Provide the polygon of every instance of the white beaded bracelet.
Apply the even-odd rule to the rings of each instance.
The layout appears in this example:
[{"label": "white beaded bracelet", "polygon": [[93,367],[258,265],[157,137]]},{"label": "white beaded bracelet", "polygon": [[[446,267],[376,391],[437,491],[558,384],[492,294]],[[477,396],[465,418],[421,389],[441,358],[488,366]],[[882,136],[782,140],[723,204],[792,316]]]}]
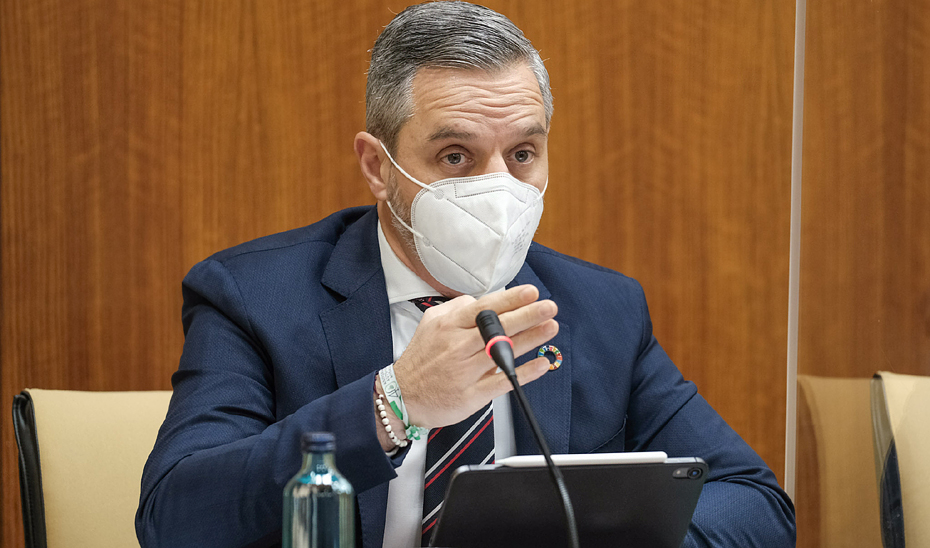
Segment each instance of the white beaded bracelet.
[{"label": "white beaded bracelet", "polygon": [[428,429],[410,424],[403,398],[394,372],[393,363],[378,372],[385,398],[396,416],[401,419],[405,426],[405,431],[407,439],[414,439],[418,440],[423,436],[428,435]]},{"label": "white beaded bracelet", "polygon": [[380,416],[382,425],[383,425],[391,440],[396,446],[402,448],[408,445],[408,440],[400,440],[392,430],[393,430],[387,415],[386,408],[383,402],[381,394],[376,391],[376,406]]}]

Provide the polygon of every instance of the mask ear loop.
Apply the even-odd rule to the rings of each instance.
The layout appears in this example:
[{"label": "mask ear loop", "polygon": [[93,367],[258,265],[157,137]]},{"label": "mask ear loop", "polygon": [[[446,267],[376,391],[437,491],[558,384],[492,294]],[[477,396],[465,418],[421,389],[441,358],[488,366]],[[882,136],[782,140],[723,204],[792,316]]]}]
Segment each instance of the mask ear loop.
[{"label": "mask ear loop", "polygon": [[[402,168],[397,164],[381,140],[379,143],[394,167],[400,171],[406,178],[425,189],[431,191],[436,191],[411,176]],[[419,238],[426,240],[424,236],[407,224],[394,210],[390,200],[386,200],[385,202],[395,219],[397,219],[406,229]]]},{"label": "mask ear loop", "polygon": [[394,211],[393,207],[389,201],[385,201],[388,207],[395,219],[401,223],[406,229],[416,236],[424,240],[427,240],[424,236],[415,230],[409,225]]},{"label": "mask ear loop", "polygon": [[408,173],[404,169],[398,165],[382,141],[379,140],[379,143],[394,167],[400,171],[407,179],[422,187],[422,188],[435,193],[437,189],[432,188],[413,177]]}]

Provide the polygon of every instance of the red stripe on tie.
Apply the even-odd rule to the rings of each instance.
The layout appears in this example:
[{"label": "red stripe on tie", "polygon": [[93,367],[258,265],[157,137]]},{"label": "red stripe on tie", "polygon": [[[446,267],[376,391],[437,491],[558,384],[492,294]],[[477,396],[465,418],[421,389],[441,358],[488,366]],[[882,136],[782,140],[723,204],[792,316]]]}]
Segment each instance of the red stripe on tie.
[{"label": "red stripe on tie", "polygon": [[435,518],[430,524],[423,529],[421,534],[424,535],[434,526],[438,519],[439,518]]},{"label": "red stripe on tie", "polygon": [[424,489],[428,488],[437,478],[441,476],[458,457],[468,448],[487,427],[493,420],[493,414],[481,428],[467,443],[439,472],[435,474],[431,480],[424,485]]},{"label": "red stripe on tie", "polygon": [[490,339],[486,345],[486,352],[489,357],[492,357],[490,351],[493,346],[498,342],[503,341],[507,342],[512,348],[513,344],[511,339],[505,335],[500,335],[494,337]]},{"label": "red stripe on tie", "polygon": [[429,442],[432,441],[435,436],[441,431],[443,427],[439,427],[439,428],[434,429],[432,433],[429,436],[427,441]]}]

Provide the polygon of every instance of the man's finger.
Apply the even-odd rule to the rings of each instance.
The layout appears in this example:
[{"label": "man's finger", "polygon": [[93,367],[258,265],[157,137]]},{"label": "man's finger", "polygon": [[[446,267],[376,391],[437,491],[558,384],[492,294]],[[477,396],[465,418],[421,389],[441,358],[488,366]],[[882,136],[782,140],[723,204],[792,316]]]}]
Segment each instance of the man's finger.
[{"label": "man's finger", "polygon": [[493,310],[499,315],[525,306],[536,301],[539,295],[538,289],[534,286],[527,284],[484,296],[461,309],[459,326],[465,328],[476,327],[475,319],[478,313],[484,310]]},{"label": "man's finger", "polygon": [[[557,312],[557,307],[554,302],[546,300],[534,302],[517,310],[506,313],[499,316],[504,332],[513,339],[515,356],[520,356],[526,352],[548,341],[558,333],[558,323],[552,319]],[[484,353],[485,344],[477,329],[472,328],[472,333],[462,340],[465,347],[477,353]]]},{"label": "man's finger", "polygon": [[431,317],[437,317],[458,311],[476,301],[474,298],[468,295],[462,295],[455,298],[432,307],[426,310],[424,314],[429,313]]},{"label": "man's finger", "polygon": [[[532,360],[516,368],[517,380],[521,386],[533,381],[544,375],[549,369],[549,363],[548,358],[541,357]],[[479,390],[487,391],[492,399],[504,394],[512,390],[512,385],[503,372],[487,376],[478,383]]]},{"label": "man's finger", "polygon": [[545,357],[538,357],[516,368],[518,382],[521,386],[538,379],[549,371],[550,361]]},{"label": "man's finger", "polygon": [[515,356],[520,356],[546,343],[558,334],[559,329],[559,325],[557,321],[550,319],[543,323],[532,328],[511,336]]},{"label": "man's finger", "polygon": [[544,300],[542,301],[537,301],[517,309],[499,315],[502,327],[507,334],[511,337],[553,318],[558,314],[558,306],[552,300]]}]

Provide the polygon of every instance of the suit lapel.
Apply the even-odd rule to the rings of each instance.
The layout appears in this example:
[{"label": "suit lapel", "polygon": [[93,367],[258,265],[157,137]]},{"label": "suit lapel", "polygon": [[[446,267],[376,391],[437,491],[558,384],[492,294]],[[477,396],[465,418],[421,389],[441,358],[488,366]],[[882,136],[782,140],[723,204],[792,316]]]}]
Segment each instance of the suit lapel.
[{"label": "suit lapel", "polygon": [[333,360],[337,385],[342,387],[394,361],[390,319],[390,313],[376,232],[377,214],[373,209],[348,228],[339,240],[324,271],[322,284],[346,299],[320,315]]},{"label": "suit lapel", "polygon": [[[337,386],[344,386],[394,361],[389,308],[377,237],[377,212],[373,209],[346,230],[336,245],[322,278],[322,283],[346,300],[319,315],[331,353]],[[571,339],[569,326],[561,322],[559,334],[549,342],[559,348],[563,355],[563,363],[560,368],[523,387],[528,400],[533,408],[551,450],[555,453],[567,453],[569,449],[571,402]],[[357,495],[364,548],[382,547],[389,484],[385,483]],[[539,452],[528,424],[511,394],[517,454],[535,454]],[[532,284],[539,289],[541,299],[550,298],[549,291],[528,265],[524,266],[509,286]],[[534,350],[516,360],[519,365],[537,356]]]},{"label": "suit lapel", "polygon": [[[337,386],[342,387],[377,370],[393,361],[393,347],[390,319],[390,313],[376,232],[377,215],[374,209],[348,228],[337,243],[322,278],[322,284],[346,299],[338,305],[322,313],[320,317],[332,358]],[[385,483],[358,494],[358,500],[363,546],[373,548],[382,546],[389,484]]]},{"label": "suit lapel", "polygon": [[[534,412],[547,443],[553,453],[568,453],[571,415],[572,357],[570,325],[559,321],[559,334],[547,343],[557,347],[562,352],[563,362],[560,368],[548,372],[541,378],[523,386],[524,393]],[[511,394],[511,403],[517,454],[540,454],[539,449],[528,423],[519,407],[515,395]],[[538,288],[541,299],[551,298],[551,294],[526,262],[509,287],[530,283]],[[516,359],[518,366],[536,357],[535,349]]]}]

